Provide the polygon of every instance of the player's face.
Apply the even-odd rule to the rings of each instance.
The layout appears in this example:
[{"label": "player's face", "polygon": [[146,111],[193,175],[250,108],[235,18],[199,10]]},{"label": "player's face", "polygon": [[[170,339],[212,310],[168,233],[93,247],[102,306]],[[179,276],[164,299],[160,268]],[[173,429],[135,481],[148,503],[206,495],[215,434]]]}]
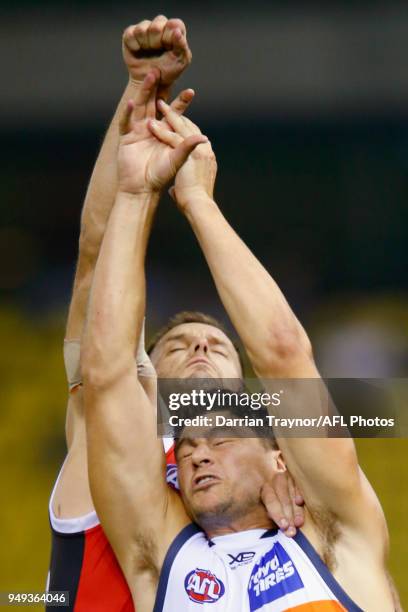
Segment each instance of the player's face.
[{"label": "player's face", "polygon": [[151,354],[151,358],[159,378],[224,378],[229,379],[242,377],[242,373],[238,355],[233,344],[223,332],[215,327],[201,323],[186,323],[175,327],[162,337]]},{"label": "player's face", "polygon": [[252,519],[256,523],[267,519],[265,507],[261,501],[261,489],[265,481],[270,478],[276,465],[275,458],[278,452],[268,448],[257,438],[229,438],[217,437],[189,438],[186,431],[177,447],[178,478],[183,500],[187,511],[194,520],[207,531],[213,528],[226,527],[249,520],[246,528],[250,528]]}]

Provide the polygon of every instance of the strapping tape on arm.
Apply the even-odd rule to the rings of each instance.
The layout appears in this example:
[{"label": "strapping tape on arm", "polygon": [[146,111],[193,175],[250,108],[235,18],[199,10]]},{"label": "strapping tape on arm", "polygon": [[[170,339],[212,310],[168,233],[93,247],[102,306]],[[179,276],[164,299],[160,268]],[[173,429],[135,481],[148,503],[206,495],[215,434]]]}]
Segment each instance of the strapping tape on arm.
[{"label": "strapping tape on arm", "polygon": [[[73,340],[64,340],[64,360],[67,379],[70,392],[82,384],[82,379],[80,367],[80,363],[81,343],[79,339]],[[145,341],[145,323],[143,322],[139,342],[135,356],[137,367],[138,375],[144,377],[156,377],[156,372],[148,354],[146,353],[144,341]]]},{"label": "strapping tape on arm", "polygon": [[156,372],[148,354],[145,349],[145,320],[144,318],[141,330],[139,342],[136,353],[136,360],[138,375],[144,377],[156,377]]},{"label": "strapping tape on arm", "polygon": [[63,350],[64,354],[64,361],[69,390],[70,393],[76,388],[82,384],[82,379],[80,369],[80,357],[81,345],[80,340],[64,340],[64,346]]}]

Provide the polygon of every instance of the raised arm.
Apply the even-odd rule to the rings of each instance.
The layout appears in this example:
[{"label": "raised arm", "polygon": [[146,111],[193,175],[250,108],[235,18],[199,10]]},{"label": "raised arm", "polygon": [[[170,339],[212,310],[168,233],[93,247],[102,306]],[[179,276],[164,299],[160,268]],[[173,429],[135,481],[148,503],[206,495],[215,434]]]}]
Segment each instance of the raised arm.
[{"label": "raised arm", "polygon": [[[172,194],[191,225],[207,261],[221,299],[248,353],[256,374],[263,379],[314,379],[311,383],[299,381],[291,386],[292,398],[298,411],[303,407],[321,414],[327,414],[327,395],[314,362],[310,342],[306,333],[274,280],[230,226],[212,198],[212,178],[215,161],[211,149],[206,145],[198,148],[178,174]],[[290,471],[301,487],[308,509],[319,508],[331,512],[344,524],[370,536],[370,542],[380,556],[386,548],[387,536],[384,517],[376,496],[359,468],[354,443],[350,438],[337,439],[333,438],[279,438],[279,444]],[[159,106],[176,133],[174,135],[159,125],[156,131],[157,135],[169,144],[176,145],[179,139],[198,130],[188,119],[177,117],[165,103]],[[285,411],[290,402],[286,401]],[[306,390],[309,396],[302,395]]]},{"label": "raised arm", "polygon": [[[119,139],[119,120],[129,99],[138,99],[143,80],[150,70],[157,68],[160,73],[159,94],[164,98],[168,97],[171,85],[191,62],[191,53],[186,38],[185,24],[180,19],[169,19],[159,14],[153,21],[147,20],[128,27],[123,34],[122,45],[123,57],[129,73],[129,80],[106,134],[95,165],[88,188],[81,217],[81,231],[79,245],[79,255],[67,325],[66,339],[77,339],[81,337],[89,293],[93,272],[107,222],[117,192],[117,175],[116,158]],[[176,108],[185,103],[185,107],[192,96],[190,90],[186,90],[176,102]]]},{"label": "raised arm", "polygon": [[[119,119],[122,115],[129,99],[135,99],[139,115],[144,118],[144,99],[142,89],[143,80],[150,69],[159,70],[160,78],[159,87],[161,96],[167,98],[172,84],[190,63],[192,55],[187,42],[185,24],[180,20],[159,16],[151,21],[145,20],[136,25],[129,26],[123,34],[122,43],[123,58],[128,70],[129,80],[104,139],[89,183],[81,216],[81,228],[79,242],[79,253],[66,329],[64,351],[70,391],[67,410],[66,435],[68,454],[63,473],[55,492],[53,506],[55,514],[59,517],[71,517],[88,513],[94,508],[89,490],[86,464],[86,444],[80,367],[80,343],[94,270],[102,240],[117,190],[117,151],[119,140]],[[192,90],[184,90],[171,105],[178,112],[184,112],[193,96]]]},{"label": "raised arm", "polygon": [[182,527],[189,522],[179,497],[166,485],[163,446],[157,436],[156,413],[138,380],[134,356],[145,310],[145,281],[144,262],[148,238],[160,191],[186,159],[196,145],[206,140],[202,135],[186,138],[174,151],[163,145],[149,132],[148,123],[156,114],[155,73],[150,73],[144,82],[151,90],[146,106],[146,118],[144,122],[134,120],[135,105],[129,103],[121,124],[121,137],[118,152],[118,190],[97,263],[91,292],[83,345],[82,364],[87,431],[90,485],[97,512],[132,589],[137,581],[156,576],[168,544]]}]

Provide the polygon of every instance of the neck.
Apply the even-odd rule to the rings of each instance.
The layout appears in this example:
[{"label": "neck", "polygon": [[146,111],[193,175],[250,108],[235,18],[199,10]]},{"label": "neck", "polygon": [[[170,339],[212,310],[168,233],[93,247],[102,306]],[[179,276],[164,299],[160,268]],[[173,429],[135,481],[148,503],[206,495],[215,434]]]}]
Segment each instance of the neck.
[{"label": "neck", "polygon": [[276,527],[275,523],[271,520],[267,514],[264,506],[260,507],[251,512],[246,512],[244,516],[236,517],[218,512],[216,515],[210,516],[200,517],[199,524],[202,527],[209,539],[218,536],[225,535],[255,529],[263,529],[267,530]]}]

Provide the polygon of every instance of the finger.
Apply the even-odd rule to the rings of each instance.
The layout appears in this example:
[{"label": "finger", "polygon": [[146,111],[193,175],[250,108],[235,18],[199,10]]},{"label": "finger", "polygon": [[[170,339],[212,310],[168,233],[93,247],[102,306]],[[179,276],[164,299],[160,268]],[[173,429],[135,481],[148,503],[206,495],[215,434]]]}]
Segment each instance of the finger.
[{"label": "finger", "polygon": [[181,167],[185,162],[192,151],[200,144],[202,144],[208,141],[207,137],[201,134],[194,134],[186,138],[171,152],[170,159],[173,168],[176,173]]},{"label": "finger", "polygon": [[119,122],[119,131],[121,135],[125,135],[130,131],[131,127],[131,118],[133,110],[135,105],[133,100],[128,100]]},{"label": "finger", "polygon": [[278,495],[281,502],[283,513],[285,517],[288,522],[288,527],[286,530],[286,535],[294,535],[296,531],[295,526],[294,514],[292,504],[292,500],[290,496],[289,486],[288,488],[287,480],[285,478],[285,482],[278,486]]},{"label": "finger", "polygon": [[305,521],[304,511],[303,508],[299,508],[295,511],[294,518],[294,526],[295,528],[299,528],[303,526]]},{"label": "finger", "polygon": [[[159,109],[162,113],[165,118],[174,131],[178,133],[185,138],[193,133],[200,134],[200,130],[190,122],[190,125],[187,121],[186,118],[182,117],[178,114],[167,104],[163,100],[159,100],[157,104]],[[194,126],[194,129],[191,127]]]},{"label": "finger", "polygon": [[[160,73],[158,69],[152,69],[145,77],[134,98],[135,107],[134,112],[134,117],[137,121],[143,119],[147,116],[154,116],[155,112],[155,96],[160,77]],[[153,102],[154,111],[153,115],[147,113],[152,113],[152,104]]]},{"label": "finger", "polygon": [[192,56],[192,54],[188,46],[186,38],[179,29],[173,30],[171,41],[171,45],[172,51],[178,58],[184,57],[186,62],[190,63]]},{"label": "finger", "polygon": [[193,89],[186,89],[179,93],[179,95],[174,99],[170,105],[170,107],[173,111],[179,115],[185,114],[184,113],[191,103],[194,97],[195,93]]},{"label": "finger", "polygon": [[302,526],[304,521],[304,516],[303,509],[299,507],[296,503],[296,487],[293,479],[288,473],[288,488],[291,502],[291,506],[293,517],[293,526],[294,528]]},{"label": "finger", "polygon": [[140,49],[147,49],[149,46],[148,34],[148,30],[151,24],[151,20],[144,20],[135,26],[133,32],[134,37],[139,45]]},{"label": "finger", "polygon": [[299,506],[301,506],[305,504],[304,499],[302,494],[295,482],[295,503]]},{"label": "finger", "polygon": [[283,531],[289,527],[289,523],[284,515],[282,507],[280,501],[277,497],[275,493],[269,493],[263,495],[263,502],[266,508],[268,514],[275,524],[279,526]]},{"label": "finger", "polygon": [[134,35],[134,30],[136,26],[135,25],[131,25],[125,29],[122,37],[122,41],[125,46],[131,51],[133,52],[137,52],[140,48],[139,42],[137,40]]},{"label": "finger", "polygon": [[173,46],[172,40],[173,32],[178,29],[185,38],[186,32],[186,28],[184,23],[181,19],[173,18],[168,20],[164,29],[162,38],[162,42],[163,46],[169,48]]},{"label": "finger", "polygon": [[159,139],[163,143],[168,145],[173,148],[175,148],[183,141],[182,137],[174,132],[167,128],[163,122],[154,120],[148,121],[148,126],[154,136]]},{"label": "finger", "polygon": [[294,519],[289,492],[287,479],[286,474],[276,475],[273,481],[273,484],[266,484],[263,490],[263,501],[272,519],[276,523],[289,535],[294,535],[293,531],[295,531],[294,524]]},{"label": "finger", "polygon": [[304,502],[303,497],[300,493],[296,485],[294,483],[293,488],[293,502],[294,520],[294,524],[297,529],[303,526],[305,518],[305,515],[303,507]]},{"label": "finger", "polygon": [[162,48],[162,37],[164,30],[166,24],[168,20],[164,15],[157,15],[151,23],[148,29],[147,34],[148,38],[149,48],[154,49],[158,49]]}]

